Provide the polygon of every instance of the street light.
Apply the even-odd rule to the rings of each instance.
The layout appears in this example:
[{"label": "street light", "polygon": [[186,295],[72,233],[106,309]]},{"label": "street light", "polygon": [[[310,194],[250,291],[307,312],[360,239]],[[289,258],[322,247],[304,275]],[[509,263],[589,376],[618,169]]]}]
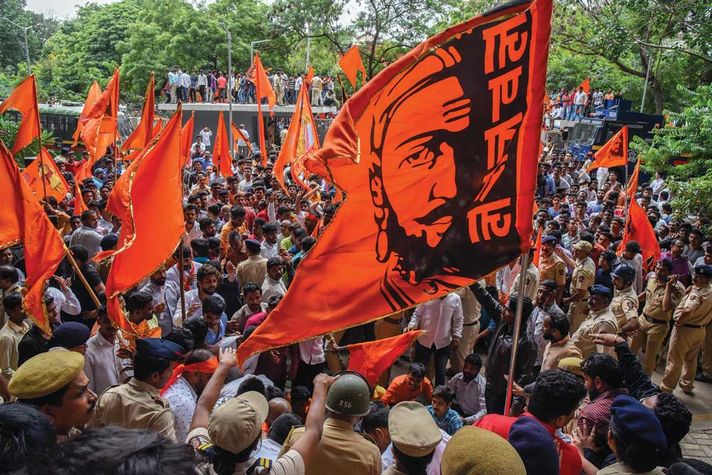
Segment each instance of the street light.
[{"label": "street light", "polygon": [[19,28],[23,30],[24,39],[24,43],[25,53],[28,71],[28,75],[32,75],[31,68],[29,51],[28,42],[28,37],[27,32],[31,29],[40,23],[30,26],[24,27],[12,21],[5,17],[0,17],[2,19]]},{"label": "street light", "polygon": [[271,41],[270,39],[267,39],[263,40],[259,40],[250,42],[250,51],[251,65],[254,64],[254,59],[253,61],[254,53],[254,46],[258,44],[269,42]]},{"label": "street light", "polygon": [[228,59],[228,89],[227,93],[228,97],[228,138],[230,146],[230,165],[232,168],[232,161],[234,158],[234,146],[232,132],[232,89],[230,86],[231,82],[234,81],[232,69],[232,60],[231,58],[232,54],[231,50],[232,46],[232,42],[231,33],[228,28],[224,23],[219,23],[226,33],[227,37]]}]

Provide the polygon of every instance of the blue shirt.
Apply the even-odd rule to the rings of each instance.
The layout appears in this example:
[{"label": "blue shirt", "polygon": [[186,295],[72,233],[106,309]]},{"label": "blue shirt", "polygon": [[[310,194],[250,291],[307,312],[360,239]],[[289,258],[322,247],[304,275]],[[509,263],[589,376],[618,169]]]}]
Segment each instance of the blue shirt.
[{"label": "blue shirt", "polygon": [[227,315],[223,312],[220,319],[219,324],[220,328],[218,334],[214,333],[209,327],[205,339],[205,343],[209,345],[214,345],[224,337],[227,323]]},{"label": "blue shirt", "polygon": [[460,415],[455,411],[453,409],[449,408],[445,415],[441,418],[436,417],[432,404],[426,408],[427,409],[438,427],[450,435],[454,435],[463,425]]}]

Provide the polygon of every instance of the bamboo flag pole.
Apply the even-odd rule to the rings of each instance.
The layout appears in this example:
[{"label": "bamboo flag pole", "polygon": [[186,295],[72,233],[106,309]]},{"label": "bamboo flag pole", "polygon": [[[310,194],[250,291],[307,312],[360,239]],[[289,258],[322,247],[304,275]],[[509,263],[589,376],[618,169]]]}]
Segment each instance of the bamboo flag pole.
[{"label": "bamboo flag pole", "polygon": [[101,304],[95,292],[86,279],[74,257],[69,249],[65,245],[65,253],[75,273],[82,283],[87,291],[90,297],[97,307],[98,309],[101,305]]},{"label": "bamboo flag pole", "polygon": [[510,357],[509,372],[509,376],[507,382],[507,388],[504,415],[508,416],[510,411],[512,396],[513,386],[516,375],[516,362],[521,323],[522,319],[522,308],[526,282],[525,273],[529,265],[529,253],[528,251],[520,256],[520,276],[517,294],[517,304],[515,314],[512,348]]}]

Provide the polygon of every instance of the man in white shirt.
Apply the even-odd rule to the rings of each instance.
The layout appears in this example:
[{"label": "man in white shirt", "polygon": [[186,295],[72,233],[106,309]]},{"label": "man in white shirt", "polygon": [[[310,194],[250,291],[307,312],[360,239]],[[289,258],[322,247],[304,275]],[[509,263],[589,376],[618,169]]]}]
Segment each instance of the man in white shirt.
[{"label": "man in white shirt", "polygon": [[[198,269],[197,274],[197,288],[189,291],[185,293],[186,320],[195,317],[199,317],[203,315],[202,304],[203,300],[209,296],[216,294],[217,287],[221,276],[218,270],[211,265],[206,264]],[[173,316],[173,325],[177,327],[182,327],[183,323],[181,300],[179,300],[176,307],[176,310]]]},{"label": "man in white shirt", "polygon": [[246,167],[243,172],[244,179],[239,182],[238,187],[238,191],[245,192],[252,187],[253,180],[252,179],[252,168]]},{"label": "man in white shirt", "polygon": [[583,91],[583,88],[579,87],[578,91],[575,95],[574,99],[575,113],[575,118],[577,119],[583,117],[584,113],[584,109],[588,99],[588,95]]},{"label": "man in white shirt", "polygon": [[167,280],[167,272],[164,264],[156,272],[149,277],[149,281],[141,290],[146,293],[151,295],[153,299],[153,312],[156,316],[160,327],[163,338],[173,330],[172,317],[177,307],[180,290],[177,283]]},{"label": "man in white shirt", "polygon": [[276,460],[279,456],[283,445],[293,427],[303,425],[301,419],[293,413],[288,412],[281,415],[274,420],[270,426],[267,437],[262,439],[259,449],[255,455],[256,458],[265,458],[272,461]]},{"label": "man in white shirt", "polygon": [[89,380],[89,389],[95,393],[100,395],[109,387],[122,384],[128,375],[121,373],[126,367],[122,361],[117,355],[119,344],[117,336],[118,330],[109,317],[107,313],[103,312],[99,316],[97,320],[99,327],[98,332],[87,341],[84,371]]},{"label": "man in white shirt", "polygon": [[191,146],[191,158],[201,158],[205,156],[206,148],[205,144],[202,143],[202,136],[199,134],[195,136],[196,140]]},{"label": "man in white shirt", "polygon": [[199,133],[202,139],[202,143],[207,147],[209,147],[211,143],[211,140],[212,132],[209,127],[204,127]]},{"label": "man in white shirt", "polygon": [[102,249],[100,245],[103,237],[97,230],[98,222],[97,212],[89,210],[90,211],[84,211],[81,216],[82,226],[76,229],[71,235],[69,243],[70,247],[78,244],[86,247],[88,251],[90,259]]},{"label": "man in white shirt", "polygon": [[417,306],[408,326],[408,330],[417,329],[425,330],[424,334],[419,337],[416,344],[414,361],[421,363],[427,367],[433,353],[435,358],[435,385],[445,384],[445,371],[450,352],[456,350],[462,335],[464,320],[461,299],[456,293],[452,293]]},{"label": "man in white shirt", "polygon": [[190,76],[187,72],[181,72],[180,76],[180,80],[181,100],[184,102],[188,102],[188,93],[191,85],[191,81]]},{"label": "man in white shirt", "polygon": [[197,79],[198,92],[199,92],[202,102],[207,102],[206,97],[206,90],[208,83],[207,77],[203,71],[201,71]]},{"label": "man in white shirt", "polygon": [[271,222],[263,225],[264,240],[261,245],[261,250],[260,255],[267,259],[280,257],[280,250],[277,236],[278,232],[278,226]]},{"label": "man in white shirt", "polygon": [[482,418],[487,413],[485,395],[486,380],[481,371],[482,365],[481,357],[477,353],[472,353],[466,357],[464,362],[463,371],[457,374],[448,382],[448,386],[454,391],[456,403],[455,407],[462,417],[464,425],[470,425]]},{"label": "man in white shirt", "polygon": [[250,140],[250,135],[246,128],[244,124],[240,124],[239,129],[240,132],[244,138],[240,137],[237,141],[238,148],[238,152],[240,155],[247,156],[248,151],[248,144],[249,143],[245,142]]},{"label": "man in white shirt", "polygon": [[280,257],[273,257],[268,259],[267,264],[267,275],[262,285],[262,301],[267,302],[269,301],[270,297],[275,296],[283,297],[286,293],[287,290],[281,278],[284,272],[284,263]]}]

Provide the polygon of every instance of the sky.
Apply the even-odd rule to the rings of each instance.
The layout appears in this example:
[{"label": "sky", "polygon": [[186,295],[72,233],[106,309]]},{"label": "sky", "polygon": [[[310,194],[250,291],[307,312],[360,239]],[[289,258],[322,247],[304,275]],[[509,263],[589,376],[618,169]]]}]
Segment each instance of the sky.
[{"label": "sky", "polygon": [[47,16],[62,19],[74,17],[76,14],[77,6],[84,5],[91,2],[100,4],[111,3],[117,0],[26,0],[27,8],[29,10],[44,14]]}]

